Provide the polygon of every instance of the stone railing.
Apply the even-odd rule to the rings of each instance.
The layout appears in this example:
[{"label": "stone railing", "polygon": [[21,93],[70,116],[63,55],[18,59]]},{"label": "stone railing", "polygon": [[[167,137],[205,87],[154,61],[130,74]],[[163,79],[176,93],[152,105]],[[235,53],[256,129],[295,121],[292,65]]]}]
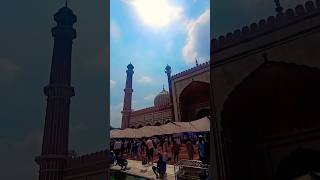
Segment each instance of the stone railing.
[{"label": "stone railing", "polygon": [[293,9],[288,9],[283,13],[281,13],[275,16],[270,16],[266,19],[262,19],[257,23],[253,23],[249,26],[245,26],[241,29],[242,30],[238,29],[233,32],[230,32],[223,36],[218,37],[211,40],[211,51],[214,52],[239,44],[244,41],[255,38],[255,37],[260,36],[265,33],[271,32],[287,25],[296,23],[309,17],[319,15],[320,13],[320,0],[315,0],[315,4],[313,1],[308,1],[303,5],[298,5]]}]

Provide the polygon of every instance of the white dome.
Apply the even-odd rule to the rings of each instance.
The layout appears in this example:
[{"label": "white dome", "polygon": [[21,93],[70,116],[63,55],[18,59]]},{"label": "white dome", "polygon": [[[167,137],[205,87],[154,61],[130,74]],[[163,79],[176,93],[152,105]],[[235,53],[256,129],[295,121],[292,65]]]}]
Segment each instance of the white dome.
[{"label": "white dome", "polygon": [[170,97],[169,92],[164,89],[155,97],[154,102],[154,106],[161,106],[170,104]]}]

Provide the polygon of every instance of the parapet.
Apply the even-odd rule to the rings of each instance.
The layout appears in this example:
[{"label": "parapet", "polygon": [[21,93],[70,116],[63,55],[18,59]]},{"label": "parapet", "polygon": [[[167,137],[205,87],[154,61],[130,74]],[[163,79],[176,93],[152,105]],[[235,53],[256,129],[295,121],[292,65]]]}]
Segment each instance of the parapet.
[{"label": "parapet", "polygon": [[102,150],[104,151],[101,151],[84,155],[70,158],[67,161],[67,168],[74,168],[81,167],[93,164],[102,162],[110,160],[109,159],[109,155],[107,150]]},{"label": "parapet", "polygon": [[173,106],[170,104],[166,104],[168,105],[158,106],[154,106],[141,109],[137,110],[131,112],[131,116],[138,116],[138,115],[150,113],[163,110],[165,109],[169,109]]},{"label": "parapet", "polygon": [[320,14],[320,0],[315,0],[315,4],[313,1],[308,1],[303,5],[298,5],[293,9],[288,9],[283,13],[279,14],[275,16],[270,16],[266,19],[262,19],[257,23],[253,23],[249,26],[245,26],[241,29],[242,30],[238,29],[233,32],[230,32],[223,36],[218,37],[211,40],[211,52],[216,52],[235,45],[240,44],[240,43],[262,35],[265,33],[276,30],[284,26],[290,25],[303,20],[309,17],[315,16]]},{"label": "parapet", "polygon": [[208,60],[207,62],[200,64],[199,65],[186,70],[176,74],[171,77],[173,79],[175,79],[186,75],[197,71],[201,69],[203,69],[210,66],[210,65]]}]

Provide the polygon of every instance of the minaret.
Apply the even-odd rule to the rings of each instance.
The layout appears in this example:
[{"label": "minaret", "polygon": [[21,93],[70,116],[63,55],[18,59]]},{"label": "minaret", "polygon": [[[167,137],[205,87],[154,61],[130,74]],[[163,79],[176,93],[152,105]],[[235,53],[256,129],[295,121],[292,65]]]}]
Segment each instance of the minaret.
[{"label": "minaret", "polygon": [[172,90],[171,75],[172,71],[171,72],[171,68],[168,64],[165,69],[165,73],[167,74],[168,82],[169,92],[170,98],[170,102],[172,106],[172,121],[176,121],[174,119],[175,116],[174,115],[173,99]]},{"label": "minaret", "polygon": [[127,72],[126,85],[124,91],[125,92],[123,108],[122,115],[122,120],[121,129],[124,129],[129,127],[130,116],[131,112],[132,94],[133,90],[132,87],[132,82],[134,71],[133,72],[134,66],[130,63],[127,67],[126,74]]},{"label": "minaret", "polygon": [[73,27],[73,24],[78,20],[71,10],[67,6],[62,8],[53,16],[57,24],[52,30],[52,35],[54,38],[54,43],[50,77],[49,84],[44,88],[44,92],[47,97],[47,103],[45,121],[44,131],[41,156],[36,157],[36,162],[40,165],[39,176],[39,180],[63,180],[63,171],[68,153],[69,120],[70,99],[74,94],[74,88],[70,86],[71,74],[71,62],[72,42],[76,37],[76,31]]}]

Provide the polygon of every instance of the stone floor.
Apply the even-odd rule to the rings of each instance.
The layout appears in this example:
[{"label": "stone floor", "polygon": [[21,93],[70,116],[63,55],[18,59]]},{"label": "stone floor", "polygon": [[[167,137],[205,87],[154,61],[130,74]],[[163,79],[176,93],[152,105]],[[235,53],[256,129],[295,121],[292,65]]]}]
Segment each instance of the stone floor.
[{"label": "stone floor", "polygon": [[[141,161],[129,160],[128,161],[128,169],[130,170],[122,171],[124,173],[136,176],[139,176],[148,179],[152,180],[156,179],[155,176],[155,175],[152,170],[152,166],[146,166],[142,165]],[[168,180],[173,180],[175,179],[174,174],[174,166],[172,165],[167,165],[167,175],[165,179]],[[114,170],[120,170],[120,167],[118,166],[112,166],[111,169]],[[154,165],[156,165],[155,163]]]}]

